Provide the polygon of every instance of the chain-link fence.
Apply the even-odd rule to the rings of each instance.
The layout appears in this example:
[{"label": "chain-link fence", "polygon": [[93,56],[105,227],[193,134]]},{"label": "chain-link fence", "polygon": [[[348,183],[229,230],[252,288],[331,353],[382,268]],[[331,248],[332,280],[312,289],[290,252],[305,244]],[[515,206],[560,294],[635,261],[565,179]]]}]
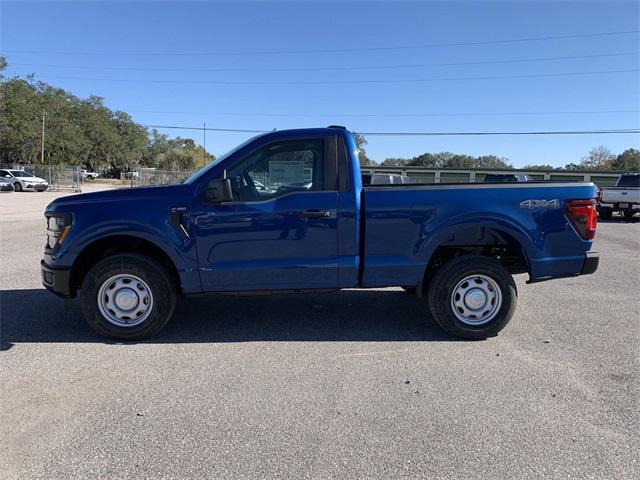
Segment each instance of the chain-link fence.
[{"label": "chain-link fence", "polygon": [[132,182],[134,186],[157,185],[162,185],[177,184],[181,183],[193,174],[193,170],[162,170],[151,168],[141,168],[132,174]]},{"label": "chain-link fence", "polygon": [[66,191],[81,192],[81,176],[79,167],[59,165],[49,165],[27,164],[25,165],[6,165],[2,166],[3,169],[18,170],[22,170],[35,177],[43,178],[49,185],[49,190],[54,191]]}]

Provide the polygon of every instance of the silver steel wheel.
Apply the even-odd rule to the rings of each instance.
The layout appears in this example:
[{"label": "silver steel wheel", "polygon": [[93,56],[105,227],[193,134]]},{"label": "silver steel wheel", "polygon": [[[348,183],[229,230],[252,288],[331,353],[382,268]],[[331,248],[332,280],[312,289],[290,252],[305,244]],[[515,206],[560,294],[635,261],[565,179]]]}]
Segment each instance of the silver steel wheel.
[{"label": "silver steel wheel", "polygon": [[467,276],[459,282],[453,290],[451,296],[451,307],[456,317],[462,322],[469,325],[476,326],[485,324],[492,320],[500,310],[502,303],[502,293],[496,282],[491,278],[485,275],[477,274]]},{"label": "silver steel wheel", "polygon": [[97,303],[101,313],[108,322],[120,327],[133,327],[145,321],[153,309],[153,296],[149,287],[143,280],[136,276],[128,274],[120,274],[111,277],[103,283],[98,292]]}]

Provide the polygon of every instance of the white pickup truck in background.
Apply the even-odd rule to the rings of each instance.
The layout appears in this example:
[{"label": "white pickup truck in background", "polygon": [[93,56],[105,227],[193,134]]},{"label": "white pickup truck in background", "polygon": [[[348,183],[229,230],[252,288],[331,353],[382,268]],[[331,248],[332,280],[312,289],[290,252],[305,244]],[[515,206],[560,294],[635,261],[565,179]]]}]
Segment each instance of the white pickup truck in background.
[{"label": "white pickup truck in background", "polygon": [[615,187],[606,187],[601,190],[598,200],[598,211],[601,218],[606,220],[611,218],[614,212],[619,212],[624,214],[625,218],[630,219],[636,213],[640,212],[640,173],[625,173],[620,176]]},{"label": "white pickup truck in background", "polygon": [[84,170],[80,170],[80,175],[82,179],[95,179],[99,177],[99,173],[90,171],[83,169]]}]

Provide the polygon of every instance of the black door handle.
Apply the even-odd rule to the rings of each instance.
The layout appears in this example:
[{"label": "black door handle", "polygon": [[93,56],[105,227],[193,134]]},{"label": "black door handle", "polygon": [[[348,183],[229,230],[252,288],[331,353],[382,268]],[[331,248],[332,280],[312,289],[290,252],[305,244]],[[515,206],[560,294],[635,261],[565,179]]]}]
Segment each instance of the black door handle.
[{"label": "black door handle", "polygon": [[308,211],[302,211],[297,214],[301,218],[326,218],[330,217],[330,212],[328,211],[310,210],[306,210]]}]

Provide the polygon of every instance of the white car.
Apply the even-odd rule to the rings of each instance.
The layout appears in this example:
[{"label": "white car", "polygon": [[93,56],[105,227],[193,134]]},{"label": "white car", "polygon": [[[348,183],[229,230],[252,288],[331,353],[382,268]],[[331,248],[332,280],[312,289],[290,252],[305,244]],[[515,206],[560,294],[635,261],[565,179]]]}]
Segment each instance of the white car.
[{"label": "white car", "polygon": [[16,170],[4,169],[0,171],[0,177],[1,177],[12,182],[13,187],[15,192],[28,191],[37,191],[41,192],[47,190],[49,186],[46,180],[42,178],[33,176],[32,174],[22,170]]},{"label": "white car", "polygon": [[0,176],[0,192],[13,192],[14,190],[13,184],[11,180],[7,178],[2,178],[4,177]]},{"label": "white car", "polygon": [[86,170],[82,169],[84,170],[80,170],[80,174],[83,179],[95,179],[99,177],[99,173]]}]

